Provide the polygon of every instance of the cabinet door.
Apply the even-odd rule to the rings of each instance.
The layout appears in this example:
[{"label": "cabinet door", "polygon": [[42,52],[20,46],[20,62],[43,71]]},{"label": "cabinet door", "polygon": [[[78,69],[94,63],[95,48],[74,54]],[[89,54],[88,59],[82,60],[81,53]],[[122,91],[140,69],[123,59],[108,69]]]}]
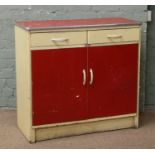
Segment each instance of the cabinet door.
[{"label": "cabinet door", "polygon": [[[89,111],[89,117],[99,117],[119,115],[127,114],[132,113],[136,113],[137,103],[137,83],[138,77],[137,79],[138,73],[138,44],[131,44],[127,45],[119,45],[95,47],[88,47],[88,55],[89,69],[91,69],[93,77],[93,83],[89,85],[88,95]],[[89,78],[91,79],[91,75]]]},{"label": "cabinet door", "polygon": [[85,119],[88,113],[87,112],[88,108],[87,103],[87,87],[83,85],[83,69],[86,69],[87,53],[87,48],[67,48],[65,49],[61,49],[39,50],[35,50],[31,51],[32,53],[32,99],[33,105],[32,103],[33,115],[33,125],[38,125],[54,123],[61,122],[73,121],[78,120]]}]

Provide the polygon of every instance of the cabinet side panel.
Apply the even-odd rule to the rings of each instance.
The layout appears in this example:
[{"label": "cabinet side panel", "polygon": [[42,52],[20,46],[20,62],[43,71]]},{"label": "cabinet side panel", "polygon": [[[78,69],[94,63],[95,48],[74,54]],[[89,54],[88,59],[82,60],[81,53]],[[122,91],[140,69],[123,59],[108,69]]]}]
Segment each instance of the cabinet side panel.
[{"label": "cabinet side panel", "polygon": [[32,133],[31,122],[32,118],[31,113],[32,115],[31,108],[31,73],[30,68],[31,64],[30,59],[30,52],[29,47],[30,35],[28,32],[17,27],[15,27],[15,32],[16,50],[16,72],[17,90],[17,122],[19,127],[25,136],[29,141],[33,141],[34,137],[34,133]]},{"label": "cabinet side panel", "polygon": [[135,125],[138,129],[139,125],[139,119],[140,105],[140,72],[141,74],[140,69],[141,54],[141,28],[139,28],[139,36],[140,40],[139,40],[138,55],[138,70],[137,85],[137,117],[135,117]]}]

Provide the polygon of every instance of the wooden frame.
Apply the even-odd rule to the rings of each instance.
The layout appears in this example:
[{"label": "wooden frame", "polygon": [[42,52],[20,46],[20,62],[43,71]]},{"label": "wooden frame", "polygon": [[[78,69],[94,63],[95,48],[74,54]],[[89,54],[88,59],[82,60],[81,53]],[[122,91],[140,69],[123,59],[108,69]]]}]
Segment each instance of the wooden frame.
[{"label": "wooden frame", "polygon": [[[77,31],[73,32],[63,32],[55,33],[57,32],[45,33],[35,33],[31,34],[31,47],[37,47],[56,46],[75,45],[86,44],[86,32],[84,31],[75,32]],[[63,42],[57,42],[57,43],[51,40],[53,37],[53,39],[56,38],[66,38],[67,40]]]},{"label": "wooden frame", "polygon": [[17,89],[17,123],[19,127],[29,141],[34,142],[35,140],[35,131],[36,130],[32,129],[32,105],[31,98],[32,100],[31,91],[31,72],[30,45],[30,36],[29,32],[26,31],[17,27],[15,27],[16,35],[15,33],[16,47],[16,69]]},{"label": "wooden frame", "polygon": [[[93,28],[79,29],[55,30],[27,31],[15,25],[16,54],[16,62],[17,94],[17,122],[20,129],[27,139],[32,143],[37,141],[66,136],[77,135],[86,133],[106,131],[109,130],[113,130],[132,127],[139,127],[139,84],[140,74],[138,74],[138,85],[137,90],[138,88],[137,99],[137,113],[127,115],[123,115],[111,117],[91,119],[88,120],[72,122],[42,125],[43,126],[33,126],[32,123],[32,114],[33,116],[32,107],[31,82],[31,55],[30,51],[33,49],[44,49],[61,48],[82,47],[87,46],[86,44],[68,45],[39,47],[37,46],[31,46],[32,35],[36,33],[44,33],[60,31],[62,32],[77,31],[77,32],[81,31],[85,31],[87,35],[86,41],[88,44],[88,31],[93,30],[105,30],[120,29],[120,28],[124,29],[135,28],[139,29],[139,36],[140,34],[140,26],[124,26],[100,28]],[[120,44],[124,44],[139,43],[139,60],[138,69],[140,72],[140,36],[138,41],[129,41],[112,43],[103,43],[88,45],[90,46],[109,45]]]}]

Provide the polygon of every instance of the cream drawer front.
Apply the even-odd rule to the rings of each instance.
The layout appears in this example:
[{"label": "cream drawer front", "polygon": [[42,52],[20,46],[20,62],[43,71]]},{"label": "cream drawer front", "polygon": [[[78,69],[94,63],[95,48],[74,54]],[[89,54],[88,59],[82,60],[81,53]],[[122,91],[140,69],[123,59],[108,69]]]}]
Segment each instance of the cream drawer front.
[{"label": "cream drawer front", "polygon": [[134,28],[130,29],[120,29],[106,30],[90,31],[88,33],[88,42],[89,44],[102,43],[112,43],[133,41],[139,41],[139,37],[140,37],[139,33],[139,29],[137,28]]},{"label": "cream drawer front", "polygon": [[31,34],[31,47],[35,47],[48,46],[62,46],[77,45],[86,44],[87,42],[86,36],[86,32],[82,31],[78,31],[80,32],[62,32],[46,33],[37,33]]}]

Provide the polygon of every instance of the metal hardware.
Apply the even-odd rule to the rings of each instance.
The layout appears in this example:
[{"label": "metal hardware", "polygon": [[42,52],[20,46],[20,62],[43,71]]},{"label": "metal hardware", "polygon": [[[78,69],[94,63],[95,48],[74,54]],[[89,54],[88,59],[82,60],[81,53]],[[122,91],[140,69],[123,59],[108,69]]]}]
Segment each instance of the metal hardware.
[{"label": "metal hardware", "polygon": [[68,41],[68,38],[53,38],[49,40],[52,40],[50,41],[57,42],[61,42]]},{"label": "metal hardware", "polygon": [[90,68],[90,82],[89,82],[91,86],[93,84],[94,76],[92,68]]},{"label": "metal hardware", "polygon": [[107,35],[108,38],[121,38],[123,36],[121,35]]},{"label": "metal hardware", "polygon": [[153,11],[149,10],[147,12],[147,21],[150,22],[152,21],[152,12]]},{"label": "metal hardware", "polygon": [[87,84],[86,83],[86,72],[84,68],[82,72],[83,74],[83,85]]}]

